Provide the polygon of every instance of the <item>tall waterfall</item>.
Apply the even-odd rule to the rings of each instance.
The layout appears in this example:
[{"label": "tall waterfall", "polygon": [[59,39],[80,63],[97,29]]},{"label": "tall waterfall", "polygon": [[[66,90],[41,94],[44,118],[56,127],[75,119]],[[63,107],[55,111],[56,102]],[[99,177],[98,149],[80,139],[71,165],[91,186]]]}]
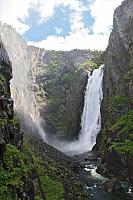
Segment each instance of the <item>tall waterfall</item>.
[{"label": "tall waterfall", "polygon": [[[19,118],[21,113],[23,121],[28,129],[32,129],[31,132],[38,134],[46,141],[46,135],[42,127],[42,120],[40,116],[38,104],[37,93],[36,93],[39,89],[36,83],[36,78],[37,74],[36,70],[36,66],[39,66],[39,70],[41,70],[42,60],[45,53],[45,50],[37,48],[31,47],[29,48],[20,36],[10,26],[6,25],[0,25],[0,34],[9,56],[12,63],[13,74],[13,78],[11,82],[11,88],[12,96],[16,110],[19,114]],[[92,74],[93,75],[88,74],[88,83],[86,88],[84,106],[81,122],[81,129],[79,137],[79,140],[69,143],[57,141],[56,145],[52,140],[51,144],[62,151],[67,152],[71,152],[74,154],[79,154],[91,150],[96,141],[96,137],[101,128],[101,116],[100,111],[101,101],[103,97],[102,89],[103,69],[104,65],[100,65],[99,69],[95,69]]]},{"label": "tall waterfall", "polygon": [[39,115],[39,110],[38,106],[36,102],[35,93],[35,74],[34,76],[35,70],[35,66],[37,59],[40,50],[38,48],[33,55],[30,51],[27,45],[19,35],[9,26],[5,24],[4,24],[0,26],[0,34],[9,56],[11,63],[12,61],[13,78],[11,81],[11,91],[12,97],[14,101],[14,105],[15,109],[18,114],[18,115],[24,122],[25,127],[29,130],[30,129],[34,132],[39,135],[40,135],[44,140],[46,136],[44,131],[41,125],[42,120]]},{"label": "tall waterfall", "polygon": [[73,154],[79,154],[83,153],[92,149],[96,142],[96,137],[99,132],[101,128],[101,114],[100,112],[101,102],[103,98],[102,85],[103,75],[103,71],[104,65],[101,65],[99,68],[94,70],[92,74],[93,75],[88,74],[88,82],[86,88],[85,94],[84,107],[81,122],[81,131],[80,133],[79,140],[67,144],[63,144],[60,148],[61,149],[65,152],[70,152]]},{"label": "tall waterfall", "polygon": [[87,148],[92,149],[92,148],[96,142],[96,137],[99,132],[101,128],[101,114],[100,112],[101,102],[103,98],[102,86],[103,74],[103,69],[104,65],[102,65],[98,68],[100,69],[95,69],[92,75],[93,76],[89,76],[85,94],[85,98],[84,105],[83,113],[81,123],[81,132],[79,140],[83,145],[84,148]]}]

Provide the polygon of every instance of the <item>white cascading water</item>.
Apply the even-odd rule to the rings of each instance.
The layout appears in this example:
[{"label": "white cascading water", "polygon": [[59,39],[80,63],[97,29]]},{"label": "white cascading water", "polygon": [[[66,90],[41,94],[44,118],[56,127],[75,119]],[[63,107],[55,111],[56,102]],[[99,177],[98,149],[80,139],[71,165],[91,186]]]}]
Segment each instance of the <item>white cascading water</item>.
[{"label": "white cascading water", "polygon": [[101,102],[103,98],[102,85],[103,75],[103,71],[104,65],[101,65],[99,68],[94,70],[92,74],[93,75],[88,74],[88,81],[85,94],[84,107],[81,122],[81,130],[79,138],[79,140],[66,144],[61,145],[60,148],[62,151],[70,153],[74,155],[75,154],[80,154],[91,150],[94,145],[95,145],[96,141],[96,137],[99,132],[101,128],[101,114],[100,112]]},{"label": "white cascading water", "polygon": [[11,94],[14,101],[14,106],[17,113],[20,118],[22,117],[26,128],[29,128],[39,135],[45,140],[46,139],[46,135],[41,125],[42,120],[39,115],[39,109],[37,104],[36,101],[34,89],[35,83],[35,77],[34,73],[36,63],[38,59],[39,51],[37,52],[31,56],[31,52],[29,50],[27,45],[17,33],[9,26],[5,24],[0,24],[0,34],[3,42],[5,46],[11,62],[12,62],[13,78],[11,81]]},{"label": "white cascading water", "polygon": [[96,137],[99,132],[101,128],[101,114],[100,112],[101,102],[103,98],[102,86],[103,74],[103,69],[104,65],[100,65],[99,69],[94,70],[92,76],[89,76],[88,81],[87,87],[86,88],[85,97],[83,113],[81,121],[81,134],[79,140],[84,144],[84,148],[87,148],[92,149],[96,142]]}]

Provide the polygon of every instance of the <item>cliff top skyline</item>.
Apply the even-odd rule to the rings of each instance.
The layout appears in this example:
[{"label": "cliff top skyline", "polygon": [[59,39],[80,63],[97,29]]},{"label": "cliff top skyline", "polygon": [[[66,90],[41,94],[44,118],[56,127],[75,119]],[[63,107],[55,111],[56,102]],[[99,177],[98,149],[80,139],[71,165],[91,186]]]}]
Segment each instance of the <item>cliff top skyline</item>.
[{"label": "cliff top skyline", "polygon": [[112,28],[113,20],[113,13],[115,8],[121,4],[122,0],[48,0],[50,1],[42,0],[6,0],[4,1],[0,1],[0,21],[4,22],[12,26],[21,34],[28,44],[39,47],[51,50],[69,50],[77,48],[78,49],[90,49],[105,50],[108,42],[108,38]]}]

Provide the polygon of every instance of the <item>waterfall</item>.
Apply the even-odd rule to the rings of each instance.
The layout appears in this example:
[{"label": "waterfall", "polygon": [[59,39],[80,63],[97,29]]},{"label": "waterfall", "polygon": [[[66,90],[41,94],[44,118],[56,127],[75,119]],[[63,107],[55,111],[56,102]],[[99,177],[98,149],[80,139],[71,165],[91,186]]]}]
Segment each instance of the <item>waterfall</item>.
[{"label": "waterfall", "polygon": [[97,134],[98,134],[101,128],[101,114],[100,112],[101,102],[103,98],[102,85],[103,75],[103,71],[104,65],[101,65],[99,68],[94,70],[92,74],[93,75],[88,74],[88,82],[86,88],[85,94],[84,107],[82,116],[81,121],[81,132],[80,130],[79,140],[69,143],[60,145],[59,149],[60,149],[65,152],[70,152],[71,156],[73,154],[80,154],[91,150],[94,145],[95,145],[96,141]]},{"label": "waterfall", "polygon": [[23,121],[23,127],[25,127],[27,131],[40,135],[45,141],[46,137],[46,136],[43,129],[41,125],[42,121],[39,114],[39,110],[38,106],[36,102],[35,91],[35,66],[41,49],[37,49],[37,53],[36,51],[32,54],[29,49],[27,45],[19,35],[9,26],[3,23],[0,27],[0,33],[1,37],[6,49],[9,56],[9,58],[12,64],[13,75],[13,79],[11,81],[11,95],[14,101],[14,107],[17,114],[20,119],[20,121]]},{"label": "waterfall", "polygon": [[96,142],[96,137],[99,132],[101,128],[101,114],[100,112],[101,102],[103,98],[102,85],[103,73],[103,69],[104,65],[101,65],[99,68],[94,70],[92,75],[90,76],[89,76],[87,85],[85,95],[84,107],[81,122],[81,132],[79,140],[83,144],[84,148],[92,149]]},{"label": "waterfall", "polygon": [[[40,116],[39,109],[37,92],[39,89],[36,83],[36,78],[37,74],[36,70],[36,66],[40,66],[44,56],[45,50],[37,48],[31,47],[29,48],[20,36],[10,26],[2,24],[0,27],[0,32],[2,40],[5,46],[12,64],[13,74],[13,78],[11,81],[11,89],[12,97],[14,101],[14,105],[19,117],[23,119],[19,121],[24,121],[24,125],[33,133],[38,134],[46,141],[46,135],[42,127],[42,120]],[[101,65],[99,68],[94,70],[92,74],[88,74],[88,83],[86,88],[83,113],[81,120],[81,130],[79,136],[79,140],[70,143],[57,141],[51,141],[51,145],[55,147],[64,152],[71,152],[74,154],[79,154],[91,150],[96,142],[96,137],[99,132],[101,128],[101,118],[100,109],[101,103],[103,96],[102,89],[103,69],[104,65]]]}]

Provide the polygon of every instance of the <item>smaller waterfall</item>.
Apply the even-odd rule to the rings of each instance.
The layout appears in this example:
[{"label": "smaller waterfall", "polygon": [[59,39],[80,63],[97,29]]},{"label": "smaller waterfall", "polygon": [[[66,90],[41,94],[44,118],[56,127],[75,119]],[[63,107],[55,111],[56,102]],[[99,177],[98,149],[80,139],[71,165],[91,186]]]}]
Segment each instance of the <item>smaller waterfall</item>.
[{"label": "smaller waterfall", "polygon": [[81,121],[81,129],[79,139],[80,140],[69,143],[60,145],[60,149],[65,152],[71,152],[71,154],[80,154],[88,151],[92,149],[96,142],[96,137],[99,132],[101,128],[101,114],[100,112],[101,102],[103,98],[102,85],[103,75],[103,71],[104,65],[102,65],[97,69],[95,69],[92,74],[93,75],[88,74],[88,81],[85,94],[84,107],[82,116]]}]

